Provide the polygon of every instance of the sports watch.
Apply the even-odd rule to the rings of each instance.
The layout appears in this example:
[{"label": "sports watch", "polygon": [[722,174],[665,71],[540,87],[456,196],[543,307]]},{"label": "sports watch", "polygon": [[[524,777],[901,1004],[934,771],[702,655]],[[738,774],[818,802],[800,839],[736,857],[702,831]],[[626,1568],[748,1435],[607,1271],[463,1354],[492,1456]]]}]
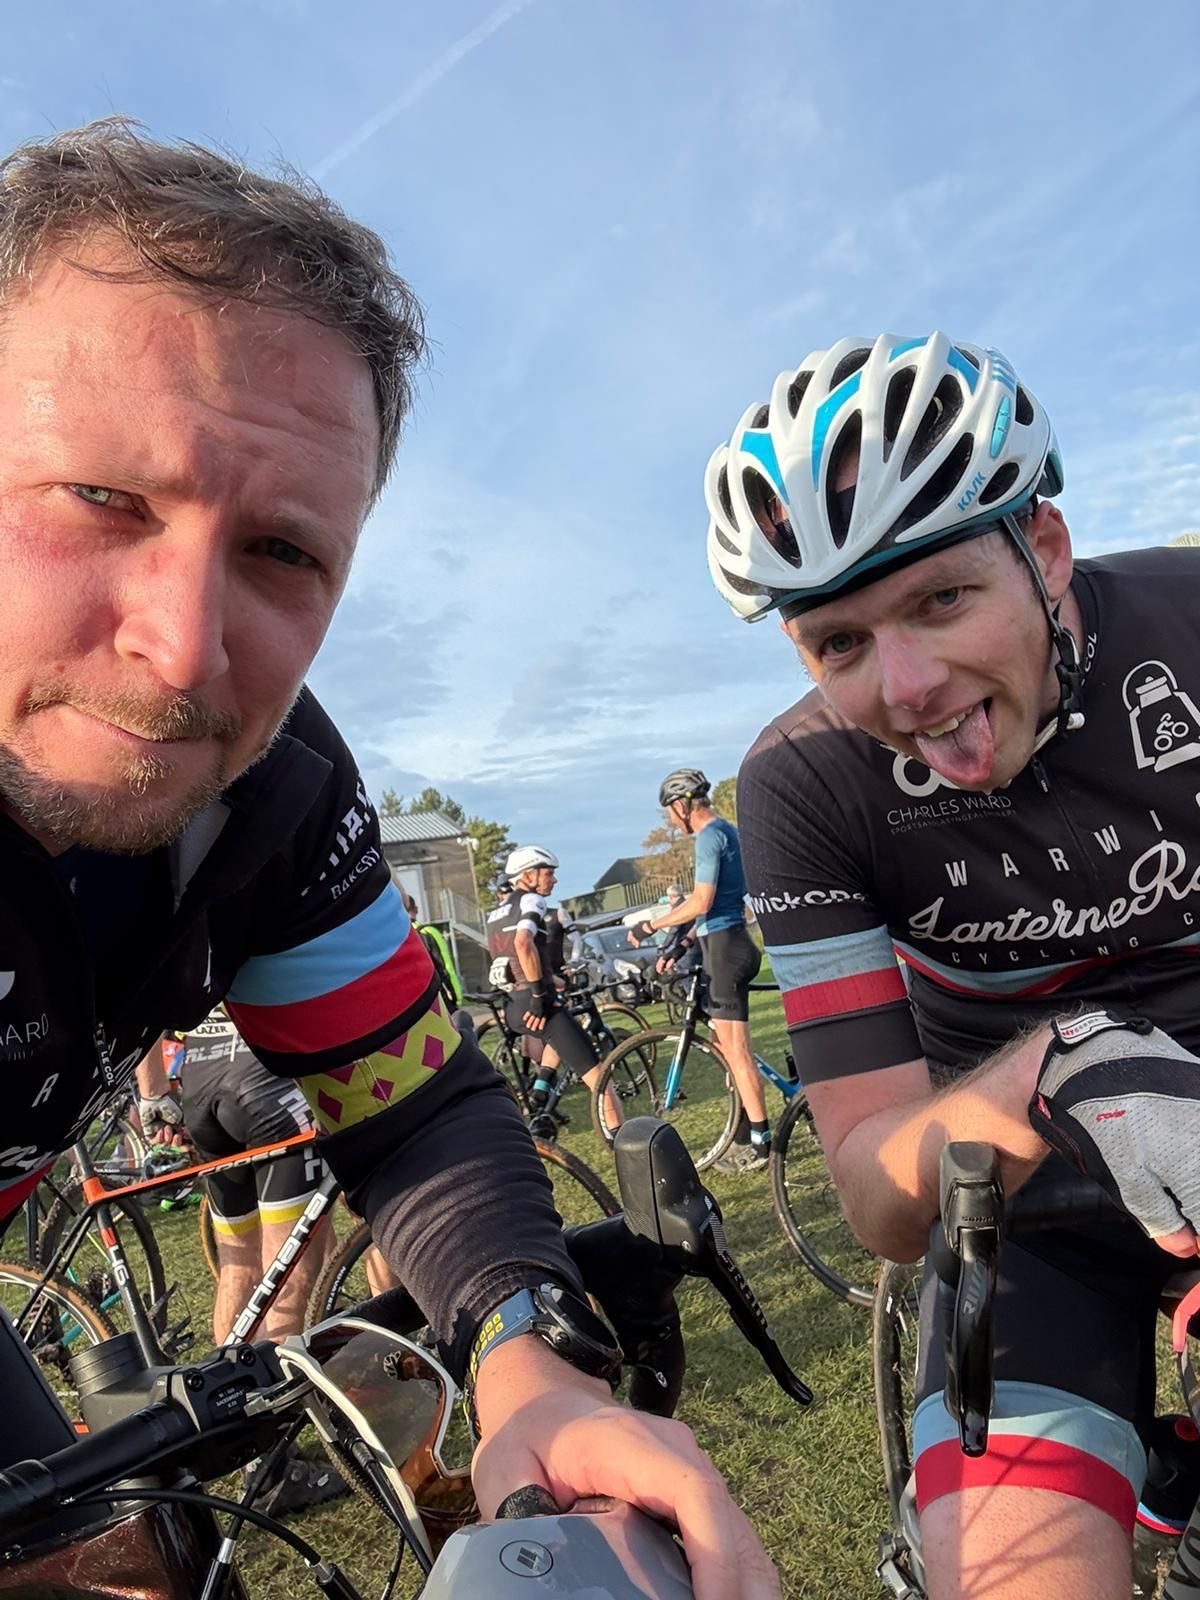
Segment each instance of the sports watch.
[{"label": "sports watch", "polygon": [[473,1429],[478,1432],[473,1395],[480,1366],[490,1353],[515,1336],[534,1333],[559,1356],[588,1375],[604,1378],[616,1387],[623,1356],[618,1340],[606,1324],[580,1296],[550,1280],[531,1288],[521,1289],[502,1302],[485,1320],[474,1339],[468,1360],[464,1399]]}]

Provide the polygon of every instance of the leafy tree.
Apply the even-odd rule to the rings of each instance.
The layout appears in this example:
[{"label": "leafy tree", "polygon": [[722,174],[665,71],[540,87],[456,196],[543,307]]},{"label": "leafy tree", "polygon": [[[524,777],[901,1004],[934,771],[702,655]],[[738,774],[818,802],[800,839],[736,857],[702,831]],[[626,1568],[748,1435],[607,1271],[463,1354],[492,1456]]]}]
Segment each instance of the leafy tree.
[{"label": "leafy tree", "polygon": [[457,825],[466,828],[467,818],[464,809],[453,799],[432,786],[427,786],[422,792],[409,802],[407,809],[410,813],[417,813],[435,811],[441,812]]},{"label": "leafy tree", "polygon": [[378,812],[381,817],[393,818],[402,815],[406,809],[403,798],[393,788],[387,787],[383,791],[378,806]]},{"label": "leafy tree", "polygon": [[671,878],[682,876],[692,865],[694,852],[690,837],[673,823],[667,822],[651,830],[642,843],[643,854],[638,860],[638,866],[645,876]]},{"label": "leafy tree", "polygon": [[713,807],[718,813],[736,826],[737,820],[736,786],[737,782],[736,775],[720,780],[711,791]]},{"label": "leafy tree", "polygon": [[480,905],[485,911],[493,908],[497,901],[496,884],[503,875],[504,864],[513,847],[506,825],[471,816],[466,823],[466,832],[476,843],[474,867]]}]

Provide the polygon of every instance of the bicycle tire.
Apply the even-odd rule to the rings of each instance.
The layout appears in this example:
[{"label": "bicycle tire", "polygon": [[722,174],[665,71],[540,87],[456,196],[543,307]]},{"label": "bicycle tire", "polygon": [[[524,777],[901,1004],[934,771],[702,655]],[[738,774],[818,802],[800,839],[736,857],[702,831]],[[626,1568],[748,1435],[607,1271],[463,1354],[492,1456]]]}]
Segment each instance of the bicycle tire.
[{"label": "bicycle tire", "polygon": [[627,1037],[633,1034],[650,1031],[651,1024],[637,1008],[624,1002],[606,1000],[598,1003],[597,1008],[598,1013],[611,1032],[616,1018],[621,1017],[633,1025],[626,1034],[617,1038]]},{"label": "bicycle tire", "polygon": [[[692,1038],[683,1070],[680,1096],[671,1110],[666,1109],[656,1075],[663,1076],[674,1057],[680,1031],[664,1027],[647,1030],[624,1041],[606,1059],[592,1094],[592,1114],[595,1131],[610,1149],[617,1129],[609,1127],[603,1110],[605,1094],[611,1086],[621,1104],[622,1121],[638,1115],[654,1115],[675,1126],[699,1171],[708,1168],[730,1146],[741,1116],[741,1101],[730,1070],[715,1046],[706,1039]],[[646,1064],[649,1057],[658,1063],[653,1069]]]},{"label": "bicycle tire", "polygon": [[912,1264],[883,1261],[879,1271],[872,1302],[872,1374],[884,1480],[893,1528],[899,1532],[901,1500],[912,1473],[910,1401],[905,1390],[912,1382],[914,1361],[906,1360],[906,1338],[911,1344],[915,1323],[914,1277],[919,1277],[920,1268]]},{"label": "bicycle tire", "polygon": [[209,1273],[215,1283],[220,1280],[220,1267],[216,1235],[211,1213],[211,1206],[206,1192],[202,1197],[198,1215],[198,1227],[202,1251]]},{"label": "bicycle tire", "polygon": [[504,1031],[495,1020],[483,1022],[477,1027],[476,1036],[479,1047],[503,1078],[524,1114],[528,1116],[527,1088],[516,1051]]},{"label": "bicycle tire", "polygon": [[769,1170],[773,1207],[781,1229],[790,1248],[816,1280],[831,1293],[850,1304],[866,1307],[873,1304],[872,1282],[875,1258],[856,1241],[844,1216],[808,1108],[803,1090],[792,1096],[773,1132]]},{"label": "bicycle tire", "polygon": [[[168,1287],[161,1253],[151,1225],[136,1197],[125,1197],[119,1191],[106,1198],[115,1215],[136,1290],[145,1307],[155,1334],[160,1340],[166,1336],[168,1319]],[[55,1262],[55,1275],[77,1283],[97,1308],[106,1309],[106,1303],[116,1292],[116,1284],[98,1236],[99,1219],[93,1213],[87,1235],[65,1269]],[[50,1266],[69,1223],[84,1209],[80,1184],[65,1185],[48,1214],[39,1239],[39,1256],[42,1268]],[[90,1258],[84,1271],[80,1272],[77,1263],[93,1238],[100,1255]],[[126,1322],[123,1304],[117,1316],[108,1316],[118,1332]],[[136,1237],[141,1258],[129,1247],[129,1231]]]},{"label": "bicycle tire", "polygon": [[[116,1336],[118,1329],[76,1284],[50,1273],[40,1294],[43,1305],[35,1305],[31,1322],[22,1321],[21,1337],[59,1400],[74,1421],[79,1418],[78,1395],[67,1364],[77,1337],[93,1346]],[[42,1276],[42,1270],[34,1265],[0,1260],[0,1301],[15,1321],[22,1306],[29,1302]]]},{"label": "bicycle tire", "polygon": [[[341,1313],[370,1295],[362,1258],[373,1242],[369,1225],[364,1221],[340,1242],[329,1257],[309,1297],[306,1322],[309,1326]],[[544,1165],[558,1173],[560,1181],[555,1184],[555,1202],[565,1225],[615,1216],[621,1205],[599,1174],[571,1152],[554,1143],[535,1138],[534,1145]],[[424,1325],[425,1319],[413,1301],[411,1327],[401,1324],[398,1331],[410,1333]],[[389,1322],[404,1323],[403,1316],[389,1316]],[[573,1188],[564,1187],[563,1179],[569,1179]],[[579,1197],[580,1189],[587,1201]]]},{"label": "bicycle tire", "polygon": [[126,1115],[120,1115],[102,1129],[103,1139],[99,1136],[88,1142],[88,1150],[97,1173],[111,1187],[138,1181],[144,1174],[146,1161],[150,1147],[140,1129],[136,1128]]}]

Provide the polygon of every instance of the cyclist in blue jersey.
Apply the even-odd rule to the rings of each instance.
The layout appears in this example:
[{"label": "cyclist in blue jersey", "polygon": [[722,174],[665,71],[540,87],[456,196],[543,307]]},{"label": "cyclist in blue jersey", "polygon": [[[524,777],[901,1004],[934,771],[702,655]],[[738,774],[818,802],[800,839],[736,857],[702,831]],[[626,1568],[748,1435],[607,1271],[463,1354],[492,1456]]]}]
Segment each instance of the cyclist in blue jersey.
[{"label": "cyclist in blue jersey", "polygon": [[659,803],[677,824],[695,839],[695,887],[689,896],[643,923],[648,932],[685,925],[695,919],[705,971],[708,977],[708,1010],[720,1051],[733,1074],[745,1112],[731,1147],[714,1164],[722,1171],[752,1171],[768,1165],[770,1137],[763,1086],[753,1056],[749,1023],[749,985],[760,969],[761,953],[746,929],[745,910],[746,885],[736,827],[712,808],[708,778],[697,769],[680,769],[668,775],[660,787]]}]

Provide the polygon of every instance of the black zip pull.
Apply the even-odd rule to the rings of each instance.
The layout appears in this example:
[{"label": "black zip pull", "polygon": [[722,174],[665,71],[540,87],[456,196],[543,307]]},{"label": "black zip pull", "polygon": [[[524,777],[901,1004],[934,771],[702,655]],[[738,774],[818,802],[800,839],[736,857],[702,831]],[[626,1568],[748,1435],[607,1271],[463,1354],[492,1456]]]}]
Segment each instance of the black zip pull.
[{"label": "black zip pull", "polygon": [[1031,763],[1033,771],[1041,788],[1044,793],[1049,794],[1050,790],[1049,785],[1042,763],[1038,757],[1034,756]]},{"label": "black zip pull", "polygon": [[111,1055],[102,1024],[97,1022],[94,1035],[94,1041],[102,1080],[106,1089],[113,1089],[116,1085],[116,1075],[113,1067]]}]

